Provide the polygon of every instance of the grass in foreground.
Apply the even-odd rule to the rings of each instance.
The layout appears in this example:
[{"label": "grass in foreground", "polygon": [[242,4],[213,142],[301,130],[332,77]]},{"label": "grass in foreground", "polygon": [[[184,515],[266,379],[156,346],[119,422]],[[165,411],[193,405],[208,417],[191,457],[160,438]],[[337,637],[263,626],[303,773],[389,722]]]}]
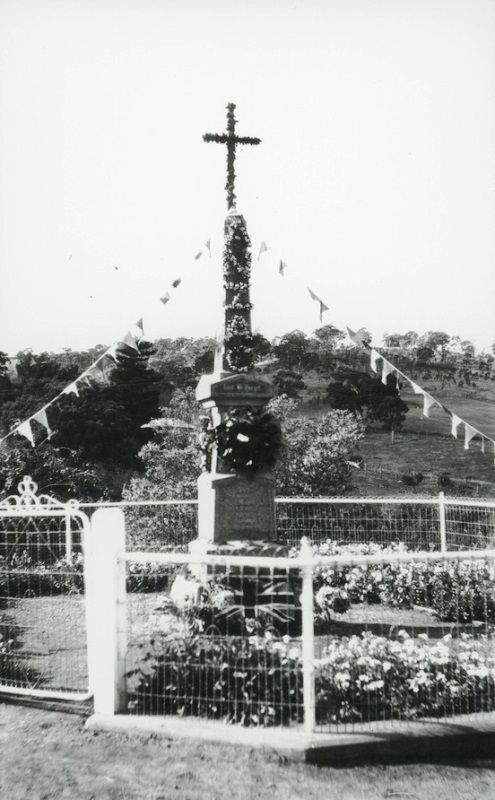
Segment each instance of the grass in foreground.
[{"label": "grass in foreground", "polygon": [[85,732],[82,717],[0,703],[0,796],[15,800],[197,800],[261,800],[313,798],[320,800],[380,800],[384,799],[421,800],[432,797],[436,800],[475,800],[495,797],[495,761],[456,765],[363,766],[338,769],[285,763],[277,754],[275,731],[273,749],[262,752],[246,748],[163,739],[151,736]]}]

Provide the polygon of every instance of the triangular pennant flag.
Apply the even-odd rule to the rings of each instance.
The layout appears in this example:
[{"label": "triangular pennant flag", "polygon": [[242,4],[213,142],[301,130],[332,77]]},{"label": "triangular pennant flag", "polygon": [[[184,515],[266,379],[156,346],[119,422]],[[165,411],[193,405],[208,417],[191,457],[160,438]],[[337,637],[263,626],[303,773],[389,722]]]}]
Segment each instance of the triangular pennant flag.
[{"label": "triangular pennant flag", "polygon": [[203,251],[199,251],[195,254],[194,259],[195,260],[199,260],[201,257],[203,253]]},{"label": "triangular pennant flag", "polygon": [[372,348],[370,352],[370,366],[373,371],[373,372],[377,373],[378,372],[377,367],[377,360],[381,358],[380,354],[375,350]]},{"label": "triangular pennant flag", "polygon": [[135,327],[140,331],[142,337],[143,335],[144,337],[144,329],[143,322],[143,318],[141,318],[135,323]]},{"label": "triangular pennant flag", "polygon": [[27,420],[19,425],[16,430],[21,435],[28,439],[33,448],[35,446],[34,439],[32,431],[29,420]]},{"label": "triangular pennant flag", "polygon": [[381,382],[385,385],[387,385],[387,379],[389,375],[394,373],[394,369],[393,365],[389,363],[386,359],[382,357],[383,362],[382,367],[382,373]]},{"label": "triangular pennant flag", "polygon": [[451,434],[453,437],[457,439],[457,430],[458,426],[462,423],[462,419],[456,415],[457,414],[452,413],[452,419]]},{"label": "triangular pennant flag", "polygon": [[268,247],[266,243],[263,240],[260,245],[260,246],[257,259],[259,261],[261,256],[263,253],[268,251]]},{"label": "triangular pennant flag", "polygon": [[311,299],[319,303],[320,309],[319,313],[320,321],[321,323],[322,321],[322,316],[323,312],[329,309],[329,307],[325,305],[321,299],[308,287],[307,286]]},{"label": "triangular pennant flag", "polygon": [[139,353],[139,348],[137,342],[137,338],[134,332],[129,330],[121,341],[122,343],[135,350]]},{"label": "triangular pennant flag", "polygon": [[361,337],[354,331],[347,326],[347,330],[349,337],[353,343],[359,346],[363,346],[363,341]]},{"label": "triangular pennant flag", "polygon": [[472,439],[477,435],[478,431],[469,424],[464,422],[465,430],[464,450],[469,450],[469,444]]},{"label": "triangular pennant flag", "polygon": [[170,295],[168,291],[167,291],[164,296],[160,298],[160,301],[164,304],[166,304],[170,299]]},{"label": "triangular pennant flag", "polygon": [[481,450],[482,454],[485,454],[485,437],[483,436],[481,436]]},{"label": "triangular pennant flag", "polygon": [[72,383],[63,389],[62,394],[68,395],[70,394],[74,394],[79,397],[79,393],[78,388],[76,382]]},{"label": "triangular pennant flag", "polygon": [[211,241],[212,240],[208,239],[205,244],[205,246],[208,251],[210,257],[211,259]]},{"label": "triangular pennant flag", "polygon": [[284,276],[285,271],[287,268],[287,267],[286,263],[282,260],[280,260],[279,267],[279,274],[282,276]]},{"label": "triangular pennant flag", "polygon": [[117,359],[118,350],[118,346],[115,342],[106,350],[106,355],[110,357],[117,363],[118,363],[118,357]]},{"label": "triangular pennant flag", "polygon": [[48,439],[50,439],[52,434],[48,421],[46,411],[45,409],[41,409],[40,411],[35,414],[32,418],[41,424],[47,431]]},{"label": "triangular pennant flag", "polygon": [[214,374],[222,371],[224,367],[223,362],[223,357],[225,352],[225,348],[223,339],[217,341],[214,357]]},{"label": "triangular pennant flag", "polygon": [[182,280],[181,278],[178,278],[174,280],[171,285],[172,285],[173,288],[177,288],[180,284]]},{"label": "triangular pennant flag", "polygon": [[423,390],[420,386],[410,379],[409,378],[409,382],[415,394],[424,394]]},{"label": "triangular pennant flag", "polygon": [[437,401],[430,395],[427,392],[423,391],[423,416],[429,419],[429,411],[433,405],[438,405]]}]

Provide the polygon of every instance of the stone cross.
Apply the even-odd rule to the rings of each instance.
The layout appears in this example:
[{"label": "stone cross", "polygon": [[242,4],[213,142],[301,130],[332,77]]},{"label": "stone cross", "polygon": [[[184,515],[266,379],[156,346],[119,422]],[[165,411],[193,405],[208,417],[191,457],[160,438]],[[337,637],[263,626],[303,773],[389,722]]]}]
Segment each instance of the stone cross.
[{"label": "stone cross", "polygon": [[235,207],[235,168],[234,170],[236,148],[238,144],[258,145],[262,141],[258,138],[254,137],[240,137],[235,134],[236,119],[234,114],[235,110],[235,104],[230,102],[227,106],[227,132],[222,134],[212,134],[208,133],[203,135],[204,142],[215,142],[227,145],[227,181],[225,186],[227,193],[227,203],[229,211]]}]

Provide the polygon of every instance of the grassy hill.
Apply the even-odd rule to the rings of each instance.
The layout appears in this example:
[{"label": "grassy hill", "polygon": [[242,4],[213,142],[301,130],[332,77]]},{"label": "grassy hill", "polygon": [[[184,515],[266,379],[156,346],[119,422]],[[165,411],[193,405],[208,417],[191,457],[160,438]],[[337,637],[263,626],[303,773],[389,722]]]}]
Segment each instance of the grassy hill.
[{"label": "grassy hill", "polygon": [[[388,494],[405,488],[400,476],[414,472],[425,474],[425,480],[418,486],[418,492],[438,491],[438,475],[445,474],[456,480],[473,482],[472,491],[475,496],[495,496],[495,455],[492,444],[487,443],[485,456],[481,452],[479,439],[471,442],[469,451],[464,451],[464,430],[458,429],[458,440],[451,437],[451,418],[437,406],[430,410],[430,419],[425,419],[422,414],[423,405],[421,396],[416,396],[407,384],[402,393],[402,397],[410,409],[401,432],[396,434],[393,442],[389,433],[374,425],[369,428],[359,450],[365,461],[365,468],[352,472],[356,491],[365,494]],[[495,439],[495,381],[480,380],[476,388],[449,386],[442,389],[438,381],[420,381],[423,388],[465,420]],[[303,376],[307,386],[302,395],[303,402],[302,413],[315,417],[329,410],[330,406],[324,399],[328,381],[313,371]]]}]

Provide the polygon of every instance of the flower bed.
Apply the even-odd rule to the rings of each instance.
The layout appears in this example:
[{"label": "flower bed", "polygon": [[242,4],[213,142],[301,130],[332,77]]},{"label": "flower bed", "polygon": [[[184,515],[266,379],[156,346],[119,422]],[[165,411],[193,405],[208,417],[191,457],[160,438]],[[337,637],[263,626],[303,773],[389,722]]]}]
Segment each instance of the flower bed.
[{"label": "flower bed", "polygon": [[[398,719],[413,720],[428,717],[453,716],[461,713],[495,710],[495,650],[485,635],[477,639],[465,634],[456,642],[449,635],[440,640],[430,640],[425,633],[413,640],[404,629],[392,638],[365,633],[360,636],[333,638],[315,663],[316,725]],[[158,637],[138,668],[129,673],[129,711],[133,713],[203,717],[247,725],[287,725],[301,722],[303,715],[303,674],[300,641],[286,636],[277,641],[269,631],[241,637],[210,637],[191,632],[186,626],[183,632]]]}]

